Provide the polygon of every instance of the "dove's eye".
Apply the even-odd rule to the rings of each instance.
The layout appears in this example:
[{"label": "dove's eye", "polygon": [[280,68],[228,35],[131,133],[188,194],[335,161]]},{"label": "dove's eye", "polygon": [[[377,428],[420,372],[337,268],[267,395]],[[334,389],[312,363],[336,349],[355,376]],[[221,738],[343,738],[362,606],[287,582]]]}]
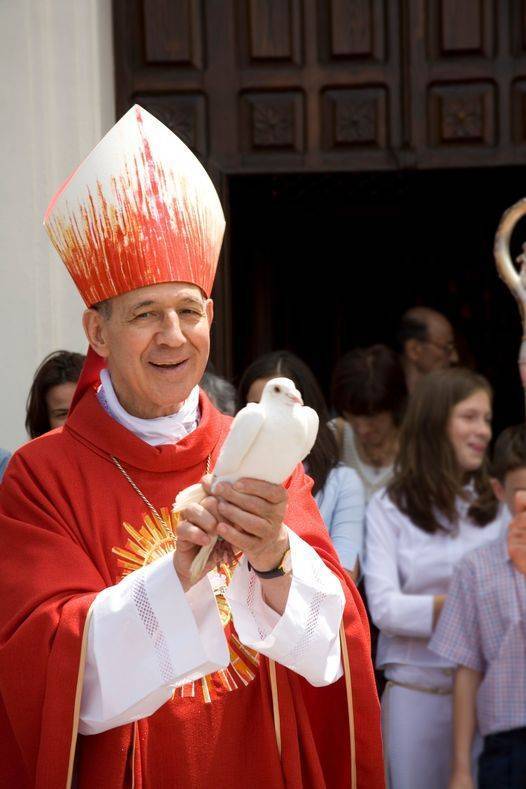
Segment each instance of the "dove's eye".
[{"label": "dove's eye", "polygon": [[279,392],[281,391],[279,386],[274,386],[274,390],[275,392]]}]

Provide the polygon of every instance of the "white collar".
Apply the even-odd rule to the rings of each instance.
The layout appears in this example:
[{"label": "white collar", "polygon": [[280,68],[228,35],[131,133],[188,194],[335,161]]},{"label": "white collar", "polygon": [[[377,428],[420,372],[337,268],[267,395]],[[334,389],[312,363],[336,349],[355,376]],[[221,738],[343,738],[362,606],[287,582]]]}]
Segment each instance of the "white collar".
[{"label": "white collar", "polygon": [[126,411],[120,403],[115,392],[108,369],[103,369],[100,375],[101,385],[96,393],[101,404],[114,419],[141,439],[152,446],[176,443],[195,429],[199,421],[199,387],[195,386],[177,413],[152,419],[145,419],[133,416]]}]

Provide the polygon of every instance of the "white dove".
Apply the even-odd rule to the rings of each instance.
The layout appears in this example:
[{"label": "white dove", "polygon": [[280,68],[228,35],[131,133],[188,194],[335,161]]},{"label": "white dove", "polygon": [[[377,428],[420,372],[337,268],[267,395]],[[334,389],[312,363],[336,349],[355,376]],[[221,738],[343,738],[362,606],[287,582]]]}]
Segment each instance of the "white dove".
[{"label": "white dove", "polygon": [[[318,415],[312,408],[304,406],[300,393],[291,380],[284,378],[275,378],[268,381],[264,388],[260,403],[251,403],[238,412],[231,425],[229,433],[223,445],[213,472],[212,491],[219,482],[234,482],[241,478],[253,478],[276,484],[283,484],[292,473],[296,465],[309,454],[316,439],[319,423]],[[191,503],[198,503],[207,496],[200,482],[187,488],[177,495],[173,508],[173,512],[179,512]],[[202,547],[193,562],[191,570],[193,578],[201,574],[217,541],[217,537],[208,545]]]}]

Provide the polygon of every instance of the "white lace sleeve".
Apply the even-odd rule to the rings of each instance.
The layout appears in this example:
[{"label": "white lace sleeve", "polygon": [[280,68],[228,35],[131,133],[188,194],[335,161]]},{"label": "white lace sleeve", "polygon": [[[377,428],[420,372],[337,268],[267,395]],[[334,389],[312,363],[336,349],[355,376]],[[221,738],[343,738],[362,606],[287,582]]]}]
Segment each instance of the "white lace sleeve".
[{"label": "white lace sleeve", "polygon": [[236,631],[241,642],[303,676],[314,686],[330,685],[342,675],[341,654],[339,639],[339,628],[343,613],[345,600],[340,581],[326,566],[314,550],[289,529],[292,569],[292,580],[285,610],[281,617],[264,602],[259,578],[250,571],[245,556],[236,570],[227,592]]},{"label": "white lace sleeve", "polygon": [[79,730],[83,734],[95,734],[150,715],[169,699],[175,686],[193,681],[228,665],[229,654],[223,629],[210,583],[207,576],[185,595],[173,567],[172,554],[126,576],[120,583],[101,592],[94,602],[89,631]]}]

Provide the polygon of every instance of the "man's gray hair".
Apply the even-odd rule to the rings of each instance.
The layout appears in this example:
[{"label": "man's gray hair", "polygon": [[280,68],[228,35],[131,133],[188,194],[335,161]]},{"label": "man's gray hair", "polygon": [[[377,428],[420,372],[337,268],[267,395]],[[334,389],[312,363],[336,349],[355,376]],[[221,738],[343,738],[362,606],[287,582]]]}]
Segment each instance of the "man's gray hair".
[{"label": "man's gray hair", "polygon": [[112,311],[112,299],[110,298],[97,303],[92,306],[92,309],[96,310],[106,321],[111,317]]}]

